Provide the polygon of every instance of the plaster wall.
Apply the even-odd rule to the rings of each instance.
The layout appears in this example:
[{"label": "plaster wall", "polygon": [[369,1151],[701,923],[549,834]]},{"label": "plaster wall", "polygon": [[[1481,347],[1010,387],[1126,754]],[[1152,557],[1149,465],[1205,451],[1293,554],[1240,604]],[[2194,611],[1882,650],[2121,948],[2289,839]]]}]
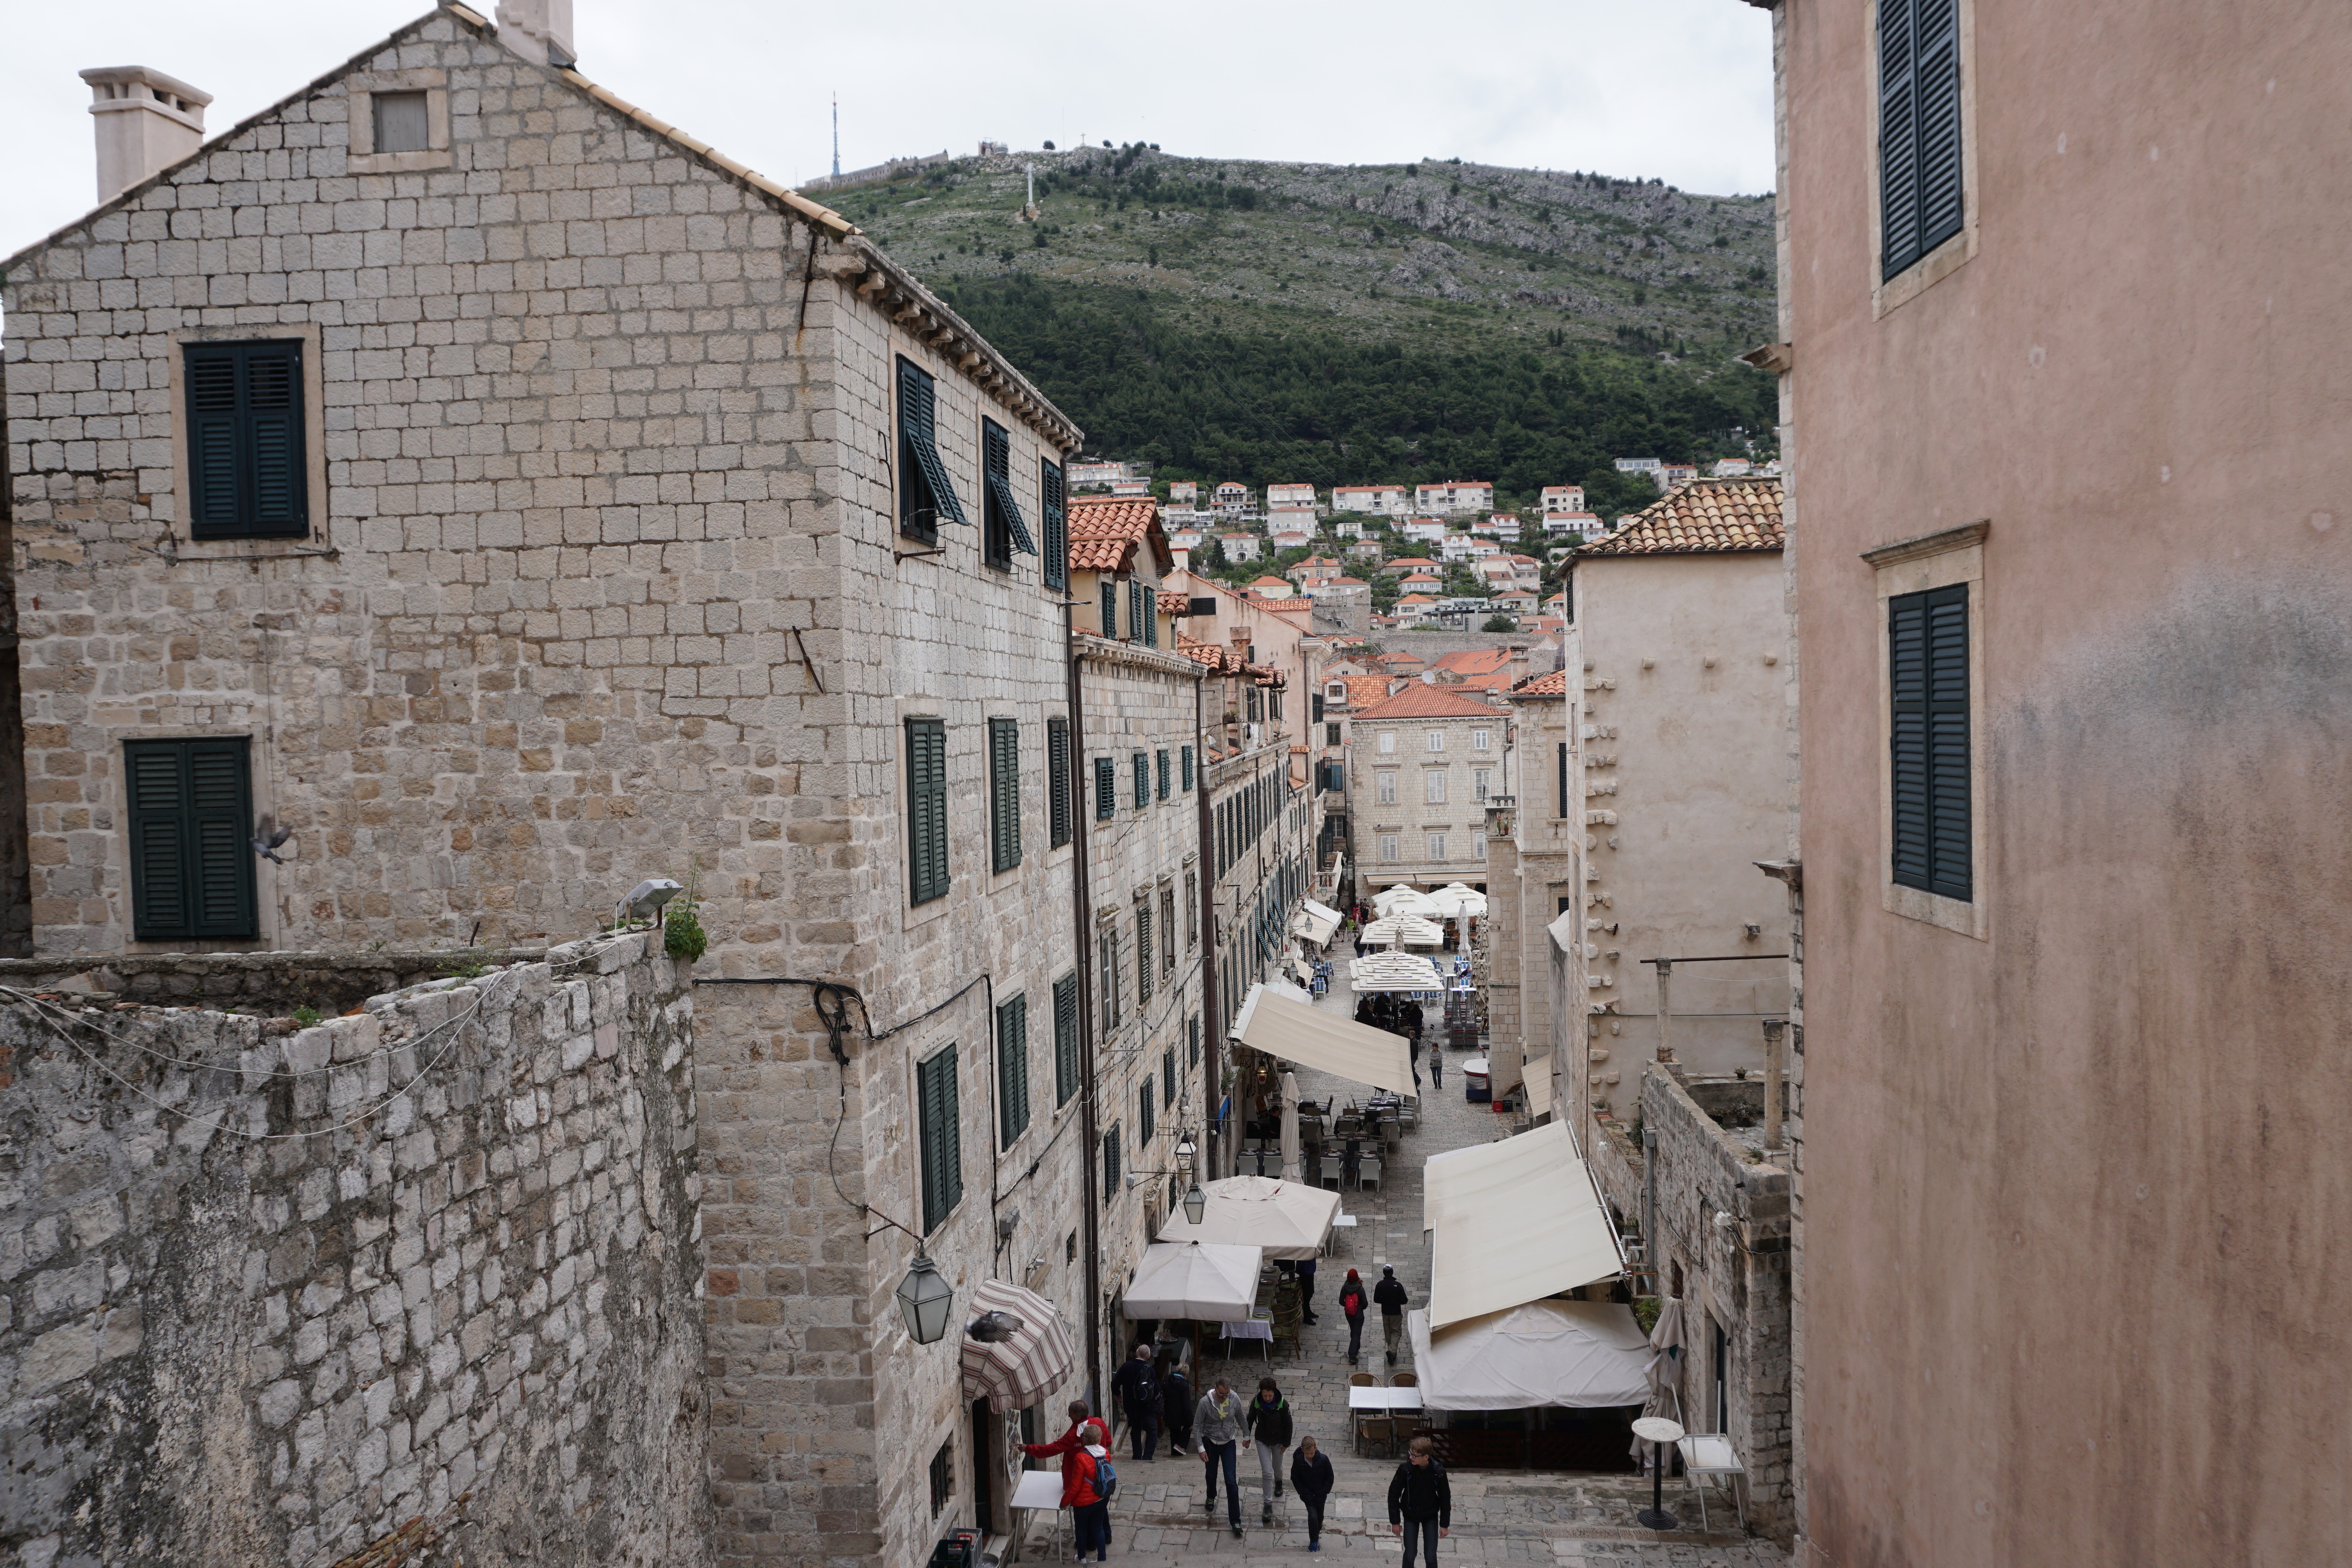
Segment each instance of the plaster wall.
[{"label": "plaster wall", "polygon": [[[2352,160],[2352,16],[2329,4],[1964,5],[1973,255],[1898,306],[1873,312],[1870,9],[1862,0],[1782,5],[1791,481],[1806,535],[1799,578],[1807,956],[1804,1058],[1807,1530],[1815,1563],[1847,1564],[2310,1563],[2352,1558],[2352,1425],[2340,1393],[2352,1256],[2330,1240],[2352,1223],[2352,1136],[2339,1110],[2352,1092],[2352,517],[2344,505],[2352,246],[2341,172]],[[1979,937],[1891,913],[1882,896],[1878,611],[1866,549],[1988,518],[1980,590]]]},{"label": "plaster wall", "polygon": [[1659,1041],[1655,958],[1759,955],[1759,961],[1676,966],[1673,977],[1673,1052],[1694,1073],[1718,1074],[1762,1064],[1761,1017],[1784,1014],[1789,992],[1787,966],[1760,957],[1785,952],[1786,899],[1752,864],[1784,852],[1789,806],[1785,697],[1786,614],[1778,552],[1583,558],[1575,577],[1583,675],[1570,672],[1583,761],[1583,834],[1598,951],[1587,973],[1603,983],[1589,994],[1608,1006],[1610,1059],[1597,1092],[1619,1115],[1629,1114],[1640,1090],[1633,1064],[1654,1056]]}]

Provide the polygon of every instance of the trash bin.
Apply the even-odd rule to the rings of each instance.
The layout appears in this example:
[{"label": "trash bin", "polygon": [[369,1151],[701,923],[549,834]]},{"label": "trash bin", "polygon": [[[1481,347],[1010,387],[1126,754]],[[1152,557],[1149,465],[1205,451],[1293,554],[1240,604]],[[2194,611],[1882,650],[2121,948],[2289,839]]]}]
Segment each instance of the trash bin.
[{"label": "trash bin", "polygon": [[979,1542],[976,1532],[969,1530],[959,1530],[952,1535],[937,1542],[929,1561],[930,1568],[977,1568]]},{"label": "trash bin", "polygon": [[1465,1102],[1472,1103],[1491,1103],[1488,1058],[1481,1056],[1466,1059],[1461,1069],[1465,1082]]}]

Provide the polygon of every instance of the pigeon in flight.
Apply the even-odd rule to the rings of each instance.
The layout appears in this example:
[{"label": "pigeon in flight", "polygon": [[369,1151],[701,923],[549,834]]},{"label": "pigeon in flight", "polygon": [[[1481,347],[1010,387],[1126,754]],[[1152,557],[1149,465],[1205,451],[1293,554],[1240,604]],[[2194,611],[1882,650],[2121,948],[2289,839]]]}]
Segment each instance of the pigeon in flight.
[{"label": "pigeon in flight", "polygon": [[251,846],[257,853],[275,863],[282,865],[286,862],[275,852],[293,836],[290,829],[274,827],[272,817],[265,814],[257,822],[254,835],[250,841]]}]

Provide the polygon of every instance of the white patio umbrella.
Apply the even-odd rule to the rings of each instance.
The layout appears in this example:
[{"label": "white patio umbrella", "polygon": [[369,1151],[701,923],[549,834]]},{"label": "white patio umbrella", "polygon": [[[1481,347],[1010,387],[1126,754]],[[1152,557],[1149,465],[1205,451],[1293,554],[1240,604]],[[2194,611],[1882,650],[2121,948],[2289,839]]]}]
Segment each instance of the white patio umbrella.
[{"label": "white patio umbrella", "polygon": [[[1679,1297],[1664,1296],[1658,1317],[1648,1340],[1652,1351],[1644,1369],[1649,1393],[1641,1413],[1642,1417],[1670,1416],[1679,1422],[1682,1413],[1676,1384],[1682,1352],[1682,1301]],[[1649,1448],[1637,1437],[1629,1450],[1637,1460],[1644,1460]]]},{"label": "white patio umbrella", "polygon": [[1163,1242],[1199,1241],[1261,1247],[1266,1259],[1315,1259],[1327,1242],[1340,1204],[1340,1195],[1317,1186],[1244,1175],[1204,1184],[1206,1205],[1199,1225],[1190,1223],[1181,1207],[1169,1217],[1159,1235]]},{"label": "white patio umbrella", "polygon": [[1428,896],[1408,886],[1398,885],[1376,895],[1373,902],[1377,912],[1382,917],[1403,915],[1428,915],[1435,911]]},{"label": "white patio umbrella", "polygon": [[1123,1314],[1131,1319],[1181,1319],[1237,1322],[1249,1316],[1263,1254],[1257,1247],[1192,1242],[1180,1245],[1156,1244],[1149,1245],[1123,1297]]},{"label": "white patio umbrella", "polygon": [[1350,961],[1349,967],[1351,988],[1356,991],[1423,992],[1443,990],[1445,985],[1433,964],[1423,956],[1390,951]]},{"label": "white patio umbrella", "polygon": [[1280,1135],[1281,1142],[1282,1180],[1288,1182],[1300,1181],[1303,1156],[1298,1109],[1298,1086],[1295,1072],[1286,1070],[1280,1080],[1283,1103]]},{"label": "white patio umbrella", "polygon": [[1363,938],[1368,945],[1385,946],[1402,945],[1435,946],[1443,942],[1443,930],[1431,920],[1420,916],[1400,915],[1381,918],[1363,928]]}]

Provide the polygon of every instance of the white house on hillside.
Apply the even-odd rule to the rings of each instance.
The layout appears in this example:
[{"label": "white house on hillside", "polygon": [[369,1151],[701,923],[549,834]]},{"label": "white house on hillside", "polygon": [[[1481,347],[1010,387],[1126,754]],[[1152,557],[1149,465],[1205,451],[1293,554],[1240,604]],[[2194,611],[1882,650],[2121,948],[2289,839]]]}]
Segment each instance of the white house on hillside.
[{"label": "white house on hillside", "polygon": [[1417,517],[1407,521],[1400,531],[1409,539],[1437,543],[1444,539],[1449,529],[1442,519]]},{"label": "white house on hillside", "polygon": [[1335,510],[1394,516],[1405,514],[1409,507],[1408,495],[1403,486],[1336,486],[1332,492],[1332,506]]},{"label": "white house on hillside", "polygon": [[1539,495],[1540,509],[1546,513],[1563,512],[1578,512],[1584,509],[1584,490],[1580,485],[1544,486]]},{"label": "white house on hillside", "polygon": [[1224,532],[1214,536],[1229,563],[1257,559],[1261,553],[1261,540],[1255,535],[1244,532]]},{"label": "white house on hillside", "polygon": [[1265,494],[1265,504],[1270,512],[1285,507],[1303,507],[1313,510],[1317,504],[1316,487],[1310,484],[1268,485]]},{"label": "white house on hillside", "polygon": [[1494,490],[1491,483],[1476,481],[1448,481],[1438,484],[1419,485],[1415,488],[1415,510],[1453,515],[1493,510]]}]

